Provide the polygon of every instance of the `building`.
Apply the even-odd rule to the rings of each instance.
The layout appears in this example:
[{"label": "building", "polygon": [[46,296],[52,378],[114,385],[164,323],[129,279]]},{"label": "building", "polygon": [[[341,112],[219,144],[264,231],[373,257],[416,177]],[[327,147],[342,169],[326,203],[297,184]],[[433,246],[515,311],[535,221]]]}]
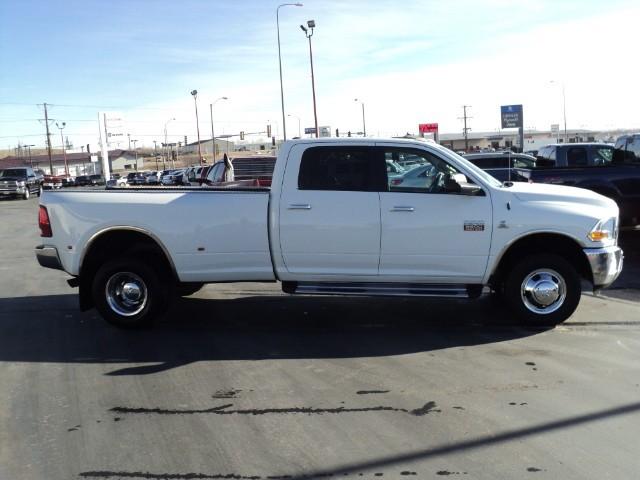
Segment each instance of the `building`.
[{"label": "building", "polygon": [[[632,131],[628,130],[618,130],[600,131],[580,129],[570,129],[565,133],[562,129],[558,132],[530,130],[524,130],[524,151],[536,151],[545,145],[556,143],[564,143],[598,142],[613,143],[619,136]],[[492,149],[498,150],[507,149],[519,150],[519,137],[517,129],[497,130],[493,132],[468,132],[467,139],[469,151]],[[442,133],[439,138],[439,143],[455,151],[464,151],[466,146],[463,133]]]},{"label": "building", "polygon": [[[102,173],[101,155],[100,153],[92,155],[88,153],[66,153],[66,162],[69,174],[74,177],[81,175],[97,174]],[[121,150],[113,150],[109,152],[109,160],[111,171],[128,170],[136,170],[143,167],[143,159],[133,151]],[[42,170],[47,174],[51,174],[50,168],[49,157],[46,155],[32,155],[31,157],[23,156],[10,156],[0,159],[0,169],[28,165]],[[52,155],[51,161],[54,175],[65,175],[65,156],[61,153],[56,153]]]},{"label": "building", "polygon": [[[190,143],[180,148],[180,155],[198,154],[198,143],[200,143],[200,149],[203,156],[208,159],[212,159],[212,139],[206,139],[208,140],[203,140]],[[216,137],[215,143],[216,145],[216,150],[218,157],[225,153],[234,151],[234,143],[224,139]]]}]

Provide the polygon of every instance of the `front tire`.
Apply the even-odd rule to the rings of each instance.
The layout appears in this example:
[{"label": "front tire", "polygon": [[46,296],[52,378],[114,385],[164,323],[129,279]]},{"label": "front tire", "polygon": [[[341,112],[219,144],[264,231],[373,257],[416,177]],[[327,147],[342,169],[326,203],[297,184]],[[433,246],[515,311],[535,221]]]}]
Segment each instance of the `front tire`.
[{"label": "front tire", "polygon": [[530,325],[556,325],[568,319],[576,309],[579,303],[581,295],[581,284],[579,275],[570,263],[560,256],[551,254],[536,254],[525,258],[515,265],[506,277],[504,289],[505,300],[510,308],[518,317],[523,322]]},{"label": "front tire", "polygon": [[133,257],[123,257],[125,258],[108,260],[97,271],[92,284],[92,294],[95,306],[105,320],[114,325],[125,328],[136,328],[150,325],[168,309],[170,299],[168,283],[161,273],[147,264]]}]

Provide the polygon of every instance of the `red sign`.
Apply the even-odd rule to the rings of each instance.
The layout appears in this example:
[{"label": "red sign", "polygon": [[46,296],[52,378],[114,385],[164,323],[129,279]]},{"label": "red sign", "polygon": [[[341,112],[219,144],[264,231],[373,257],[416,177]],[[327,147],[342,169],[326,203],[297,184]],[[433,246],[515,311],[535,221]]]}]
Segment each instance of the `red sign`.
[{"label": "red sign", "polygon": [[423,124],[419,124],[419,133],[431,133],[438,132],[438,123],[427,123]]}]

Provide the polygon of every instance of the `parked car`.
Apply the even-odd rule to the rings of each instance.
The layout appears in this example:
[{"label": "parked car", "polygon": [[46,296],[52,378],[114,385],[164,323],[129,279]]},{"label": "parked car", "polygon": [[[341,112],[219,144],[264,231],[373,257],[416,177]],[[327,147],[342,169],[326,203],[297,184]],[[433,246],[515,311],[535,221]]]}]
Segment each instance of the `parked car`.
[{"label": "parked car", "polygon": [[[166,312],[174,291],[192,293],[205,283],[244,281],[281,281],[283,290],[290,294],[478,297],[487,286],[499,293],[518,319],[538,325],[560,323],[569,317],[579,305],[584,280],[596,290],[610,285],[622,271],[622,251],[617,245],[619,209],[611,199],[585,189],[519,182],[503,184],[468,161],[439,145],[409,140],[387,140],[377,145],[369,139],[313,139],[284,142],[277,158],[271,188],[238,187],[176,190],[149,189],[144,195],[128,190],[116,191],[52,192],[42,198],[39,219],[42,241],[35,253],[42,266],[64,270],[76,278],[82,310],[95,306],[103,317],[116,325],[131,327],[148,323]],[[431,164],[433,182],[409,189],[388,184],[384,159],[397,154],[418,156],[422,164]]]},{"label": "parked car", "polygon": [[416,163],[412,168],[401,175],[389,179],[389,184],[394,187],[419,188],[429,187],[433,185],[435,180],[436,170],[434,169],[432,164],[424,164],[420,165]]},{"label": "parked car", "polygon": [[161,184],[167,186],[176,186],[181,185],[182,178],[184,173],[184,169],[179,169],[173,170],[163,172],[163,175],[161,175]]},{"label": "parked car", "polygon": [[0,170],[0,196],[5,197],[11,196],[25,199],[29,199],[32,194],[39,196],[42,190],[42,183],[36,175],[32,168],[28,167],[19,167],[17,168],[9,168]]},{"label": "parked car", "polygon": [[76,186],[90,186],[91,184],[91,180],[89,175],[81,175],[77,177],[76,178],[75,182]]},{"label": "parked car", "polygon": [[630,165],[640,164],[640,133],[635,134],[620,136],[616,141],[614,146],[613,159],[614,163],[619,164],[632,164]]},{"label": "parked car", "polygon": [[144,173],[145,172],[132,172],[127,175],[127,181],[128,185],[135,186],[147,185],[146,184],[146,177]]},{"label": "parked car", "polygon": [[72,187],[76,186],[75,179],[76,178],[70,175],[61,175],[57,177],[59,177],[61,181],[63,189],[65,187]]},{"label": "parked car", "polygon": [[44,178],[43,185],[43,189],[47,190],[52,189],[59,189],[63,186],[61,177],[53,175],[45,175]]},{"label": "parked car", "polygon": [[484,170],[495,178],[501,181],[528,181],[512,169],[517,168],[533,168],[536,164],[536,158],[530,155],[505,151],[506,152],[464,154],[464,157],[475,165]]},{"label": "parked car", "polygon": [[397,178],[405,174],[407,170],[399,164],[393,160],[387,159],[386,162],[387,175],[390,180]]},{"label": "parked car", "polygon": [[106,187],[110,188],[119,187],[127,187],[128,185],[127,181],[127,177],[123,177],[118,174],[114,174],[111,179],[106,182]]},{"label": "parked car", "polygon": [[636,140],[631,139],[631,148],[627,138],[614,146],[602,143],[576,143],[548,145],[539,149],[535,168],[515,168],[516,173],[527,181],[539,183],[550,183],[589,189],[613,199],[620,207],[620,219],[623,226],[632,226],[640,224],[640,163],[635,156],[631,158],[631,153],[636,146]]},{"label": "parked car", "polygon": [[93,174],[89,176],[90,182],[91,185],[94,186],[105,185],[105,178],[100,174]]}]

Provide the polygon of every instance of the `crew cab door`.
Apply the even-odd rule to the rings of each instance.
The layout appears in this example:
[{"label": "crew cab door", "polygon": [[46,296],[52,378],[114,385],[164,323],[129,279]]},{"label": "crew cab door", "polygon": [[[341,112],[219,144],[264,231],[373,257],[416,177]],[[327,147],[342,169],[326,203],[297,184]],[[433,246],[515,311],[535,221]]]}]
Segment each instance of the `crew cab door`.
[{"label": "crew cab door", "polygon": [[459,172],[440,152],[413,147],[409,148],[378,144],[385,158],[396,161],[405,157],[417,159],[420,165],[413,168],[423,169],[426,175],[412,175],[411,170],[400,179],[391,179],[387,189],[381,193],[381,253],[379,273],[382,281],[398,281],[434,283],[440,282],[455,283],[481,283],[485,272],[491,243],[492,221],[492,208],[489,193],[483,189],[474,196],[460,193],[448,193],[445,187],[446,177]]},{"label": "crew cab door", "polygon": [[295,280],[312,279],[353,280],[352,276],[377,276],[380,250],[380,219],[379,192],[384,185],[386,176],[384,164],[375,160],[373,146],[342,146],[327,144],[302,144],[292,148],[288,157],[279,204],[279,236],[282,259],[288,273],[295,275]]}]

